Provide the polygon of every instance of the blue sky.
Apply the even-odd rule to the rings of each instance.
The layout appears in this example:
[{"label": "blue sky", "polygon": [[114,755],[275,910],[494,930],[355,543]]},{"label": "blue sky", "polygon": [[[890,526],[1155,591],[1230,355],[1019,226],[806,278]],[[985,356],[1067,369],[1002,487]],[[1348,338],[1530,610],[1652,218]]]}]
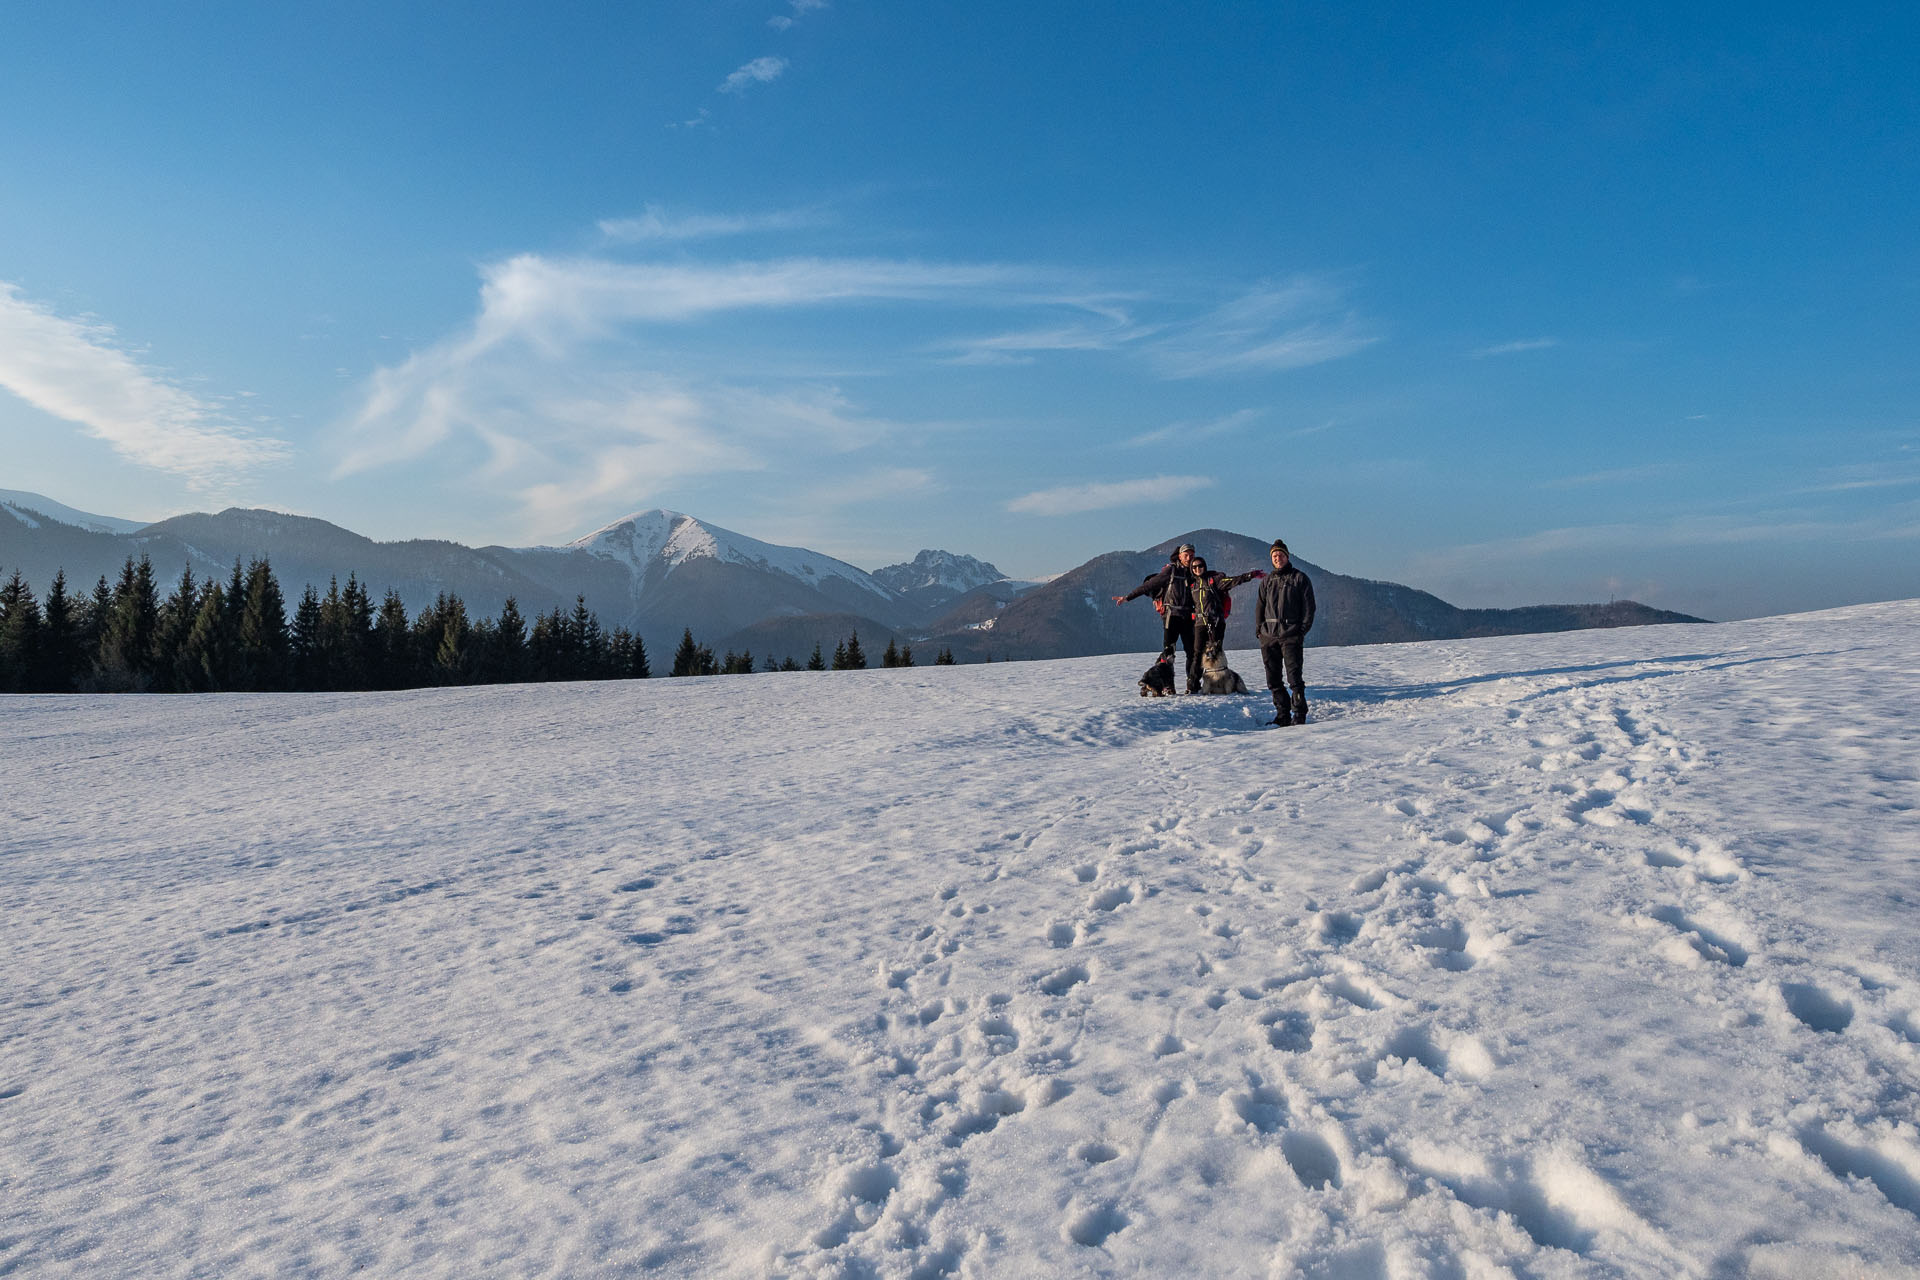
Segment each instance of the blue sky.
[{"label": "blue sky", "polygon": [[1920,20],[1910,7],[1650,6],[1598,12],[1461,5],[1408,15],[1336,5],[931,4],[730,0],[701,5],[408,6],[10,6],[0,79],[0,484],[133,518],[251,504],[315,514],[376,537],[446,536],[473,543],[564,542],[630,511],[658,505],[874,567],[940,546],[1035,575],[1202,526],[1280,537],[1326,568],[1413,583],[1468,606],[1632,597],[1720,618],[1920,593]]}]

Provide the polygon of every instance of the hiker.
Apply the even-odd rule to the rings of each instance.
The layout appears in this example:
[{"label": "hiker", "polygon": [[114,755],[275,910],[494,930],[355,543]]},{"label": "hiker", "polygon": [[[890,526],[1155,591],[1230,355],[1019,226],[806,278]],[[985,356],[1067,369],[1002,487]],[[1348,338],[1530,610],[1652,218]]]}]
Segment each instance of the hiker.
[{"label": "hiker", "polygon": [[1229,578],[1208,568],[1203,557],[1195,556],[1190,574],[1194,601],[1195,639],[1197,648],[1203,656],[1214,647],[1224,647],[1226,623],[1231,611],[1231,590],[1248,581],[1266,578],[1266,570],[1257,569]]},{"label": "hiker", "polygon": [[1269,550],[1274,571],[1261,583],[1256,608],[1256,635],[1276,713],[1271,723],[1280,726],[1306,723],[1308,713],[1301,664],[1305,637],[1314,623],[1315,601],[1310,579],[1293,565],[1285,542],[1276,538]]},{"label": "hiker", "polygon": [[1174,556],[1163,569],[1150,576],[1136,589],[1124,596],[1111,597],[1118,606],[1144,595],[1151,596],[1164,624],[1163,650],[1170,656],[1177,641],[1185,647],[1186,694],[1196,694],[1200,687],[1199,653],[1196,649],[1191,575],[1195,549],[1191,543],[1183,543],[1177,548]]}]

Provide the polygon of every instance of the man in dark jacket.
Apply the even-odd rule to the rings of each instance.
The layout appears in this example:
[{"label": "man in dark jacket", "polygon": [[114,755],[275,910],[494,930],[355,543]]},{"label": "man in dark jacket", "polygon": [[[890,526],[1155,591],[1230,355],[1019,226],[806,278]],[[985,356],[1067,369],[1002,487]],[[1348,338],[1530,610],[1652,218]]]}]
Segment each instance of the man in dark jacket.
[{"label": "man in dark jacket", "polygon": [[1186,694],[1198,693],[1200,686],[1200,656],[1195,647],[1194,611],[1191,578],[1195,549],[1191,544],[1180,544],[1174,557],[1162,570],[1146,579],[1138,588],[1124,596],[1112,597],[1117,606],[1144,595],[1151,596],[1164,622],[1163,650],[1170,656],[1177,642],[1185,647]]},{"label": "man in dark jacket", "polygon": [[1292,565],[1286,543],[1276,539],[1269,550],[1274,571],[1261,583],[1256,608],[1256,637],[1261,647],[1263,663],[1276,711],[1273,725],[1305,724],[1308,712],[1301,664],[1305,637],[1313,625],[1315,610],[1314,592],[1307,576]]}]

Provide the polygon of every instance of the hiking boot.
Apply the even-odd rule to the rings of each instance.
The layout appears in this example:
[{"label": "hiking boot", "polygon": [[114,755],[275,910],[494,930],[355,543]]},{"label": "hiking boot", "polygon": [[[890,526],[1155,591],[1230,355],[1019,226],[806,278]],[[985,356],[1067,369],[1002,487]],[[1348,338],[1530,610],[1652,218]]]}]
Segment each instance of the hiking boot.
[{"label": "hiking boot", "polygon": [[1292,700],[1291,709],[1291,716],[1296,723],[1305,725],[1308,718],[1308,709],[1307,704],[1303,696],[1296,695]]}]

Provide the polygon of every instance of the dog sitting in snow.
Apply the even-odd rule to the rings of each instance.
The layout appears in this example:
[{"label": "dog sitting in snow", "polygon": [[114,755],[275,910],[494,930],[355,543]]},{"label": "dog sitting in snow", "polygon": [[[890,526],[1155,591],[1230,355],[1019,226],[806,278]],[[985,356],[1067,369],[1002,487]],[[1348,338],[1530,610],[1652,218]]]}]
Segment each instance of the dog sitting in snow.
[{"label": "dog sitting in snow", "polygon": [[1217,641],[1208,645],[1202,654],[1202,668],[1201,689],[1204,694],[1246,694],[1248,690],[1242,677],[1230,669],[1225,658],[1223,644]]},{"label": "dog sitting in snow", "polygon": [[1162,653],[1140,678],[1139,689],[1141,697],[1160,697],[1173,695],[1175,681],[1171,649]]}]

